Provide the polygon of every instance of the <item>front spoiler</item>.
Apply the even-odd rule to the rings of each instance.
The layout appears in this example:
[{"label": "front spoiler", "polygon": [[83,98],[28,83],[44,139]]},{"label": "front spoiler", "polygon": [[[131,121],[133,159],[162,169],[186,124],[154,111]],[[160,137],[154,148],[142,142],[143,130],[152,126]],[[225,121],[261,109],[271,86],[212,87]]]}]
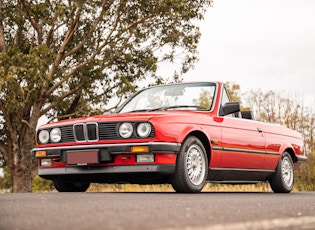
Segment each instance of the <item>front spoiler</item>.
[{"label": "front spoiler", "polygon": [[161,164],[159,165],[136,165],[120,166],[86,167],[72,167],[50,168],[39,168],[38,175],[43,178],[51,180],[78,181],[83,181],[99,183],[122,183],[145,184],[153,184],[170,183],[171,178],[175,171],[176,165],[174,164]]},{"label": "front spoiler", "polygon": [[170,174],[174,173],[176,164],[168,165],[170,164],[164,165],[143,165],[121,166],[115,166],[85,167],[73,167],[51,168],[39,168],[38,171],[38,175],[40,176],[57,175],[76,175],[81,174],[79,175],[94,174],[113,174],[136,173],[153,173]]}]

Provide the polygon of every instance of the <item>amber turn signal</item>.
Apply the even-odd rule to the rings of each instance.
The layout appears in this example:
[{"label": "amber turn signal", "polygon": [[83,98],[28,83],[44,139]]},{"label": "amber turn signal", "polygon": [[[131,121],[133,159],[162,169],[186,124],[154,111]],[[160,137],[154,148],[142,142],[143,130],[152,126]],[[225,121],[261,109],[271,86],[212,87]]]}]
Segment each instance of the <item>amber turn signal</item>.
[{"label": "amber turn signal", "polygon": [[148,146],[132,146],[131,148],[131,152],[134,153],[142,153],[149,152],[149,150]]},{"label": "amber turn signal", "polygon": [[37,151],[35,155],[35,157],[46,157],[46,151]]}]

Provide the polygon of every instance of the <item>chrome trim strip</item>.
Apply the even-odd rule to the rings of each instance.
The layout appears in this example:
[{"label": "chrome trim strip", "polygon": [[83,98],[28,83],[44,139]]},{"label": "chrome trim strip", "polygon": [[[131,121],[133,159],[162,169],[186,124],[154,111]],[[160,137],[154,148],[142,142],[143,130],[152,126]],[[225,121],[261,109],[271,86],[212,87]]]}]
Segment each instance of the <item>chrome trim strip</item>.
[{"label": "chrome trim strip", "polygon": [[[99,141],[99,136],[98,123],[96,122],[89,122],[85,123],[80,123],[74,124],[72,129],[73,131],[73,135],[76,142],[92,142]],[[91,124],[91,125],[95,125],[96,137],[96,139],[89,139],[88,133],[88,129],[87,126]],[[83,130],[83,132],[84,140],[78,140],[76,134],[75,127],[77,126],[82,126]]]},{"label": "chrome trim strip", "polygon": [[78,126],[82,126],[83,130],[83,134],[84,138],[85,139],[85,132],[84,123],[76,123],[78,124],[74,124],[72,130],[73,128],[73,133],[75,141],[78,142],[85,142],[85,140],[83,140],[78,140],[76,133],[75,127]]},{"label": "chrome trim strip", "polygon": [[280,155],[280,153],[278,152],[271,152],[270,150],[270,152],[258,150],[240,149],[236,148],[224,148],[223,146],[222,150],[224,151],[231,152],[242,152],[247,153],[262,154],[278,155]]},{"label": "chrome trim strip", "polygon": [[223,148],[221,147],[212,147],[213,150],[216,150],[223,151]]},{"label": "chrome trim strip", "polygon": [[[85,136],[87,141],[90,142],[98,141],[99,139],[99,134],[98,123],[96,122],[88,122],[90,123],[85,123],[85,128],[86,136]],[[89,139],[88,132],[88,128],[86,127],[90,124],[95,124],[96,139]]]},{"label": "chrome trim strip", "polygon": [[237,180],[221,180],[223,181],[210,180],[211,183],[224,184],[237,184],[242,185],[251,184],[255,184],[265,181],[263,180],[243,180],[245,181]]},{"label": "chrome trim strip", "polygon": [[265,154],[272,155],[282,155],[278,152],[276,152],[266,151]]},{"label": "chrome trim strip", "polygon": [[255,150],[243,149],[235,148],[231,148],[217,147],[215,146],[211,148],[214,150],[229,152],[237,152],[246,153],[259,154],[276,155],[280,155],[280,153],[278,152],[265,151]]},{"label": "chrome trim strip", "polygon": [[254,172],[268,172],[272,173],[276,171],[275,170],[271,170],[257,169],[252,169],[236,168],[209,168],[210,170],[217,171],[239,171]]}]

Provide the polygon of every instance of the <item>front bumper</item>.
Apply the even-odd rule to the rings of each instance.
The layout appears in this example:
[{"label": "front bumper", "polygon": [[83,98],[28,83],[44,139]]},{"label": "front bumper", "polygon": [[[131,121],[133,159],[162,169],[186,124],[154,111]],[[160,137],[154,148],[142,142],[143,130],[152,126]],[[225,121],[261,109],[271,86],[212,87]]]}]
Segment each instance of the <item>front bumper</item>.
[{"label": "front bumper", "polygon": [[111,154],[116,154],[131,153],[131,148],[134,146],[148,146],[149,152],[149,153],[160,152],[171,153],[175,153],[177,154],[180,150],[181,145],[179,143],[159,142],[149,142],[145,143],[137,143],[115,144],[111,144],[89,145],[84,145],[64,146],[56,147],[36,148],[32,149],[31,152],[32,157],[36,157],[36,152],[40,152],[45,151],[46,153],[46,157],[62,157],[63,153],[67,151],[78,150],[84,150],[95,149],[104,150],[104,152]]},{"label": "front bumper", "polygon": [[[46,179],[55,180],[86,181],[93,182],[116,183],[135,183],[144,184],[168,182],[171,175],[174,174],[176,166],[176,155],[179,153],[181,145],[176,143],[154,142],[147,142],[149,143],[114,144],[66,146],[41,148],[36,148],[32,150],[32,156],[39,159],[38,175]],[[71,152],[75,152],[79,155],[81,151],[88,153],[90,149],[92,153],[98,151],[99,157],[99,163],[95,164],[79,165],[69,164],[67,156]],[[145,162],[136,162],[136,154],[150,154],[154,155],[154,162],[147,163]],[[46,159],[51,158],[52,166],[40,166],[41,159]],[[134,147],[138,147],[143,146],[147,147],[147,152],[133,152]],[[45,155],[41,155],[44,151]]]}]

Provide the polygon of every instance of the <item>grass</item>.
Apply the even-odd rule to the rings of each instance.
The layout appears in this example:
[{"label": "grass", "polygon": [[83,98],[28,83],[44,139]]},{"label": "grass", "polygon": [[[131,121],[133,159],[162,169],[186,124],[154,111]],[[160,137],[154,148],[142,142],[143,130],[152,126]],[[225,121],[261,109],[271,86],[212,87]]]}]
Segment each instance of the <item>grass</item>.
[{"label": "grass", "polygon": [[[168,184],[156,185],[148,185],[128,184],[91,184],[91,185],[87,192],[174,192],[172,186]],[[264,183],[249,185],[236,185],[214,184],[208,183],[210,184],[206,184],[202,191],[203,192],[272,192],[271,188],[269,187],[268,183]]]}]

